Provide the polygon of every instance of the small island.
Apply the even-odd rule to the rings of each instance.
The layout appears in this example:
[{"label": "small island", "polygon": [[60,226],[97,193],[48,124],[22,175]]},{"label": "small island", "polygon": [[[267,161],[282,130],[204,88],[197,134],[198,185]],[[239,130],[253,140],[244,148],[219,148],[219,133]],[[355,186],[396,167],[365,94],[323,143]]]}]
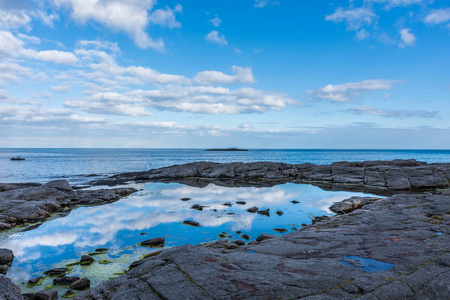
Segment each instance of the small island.
[{"label": "small island", "polygon": [[246,149],[232,148],[215,148],[213,149],[207,149],[204,151],[250,151]]}]

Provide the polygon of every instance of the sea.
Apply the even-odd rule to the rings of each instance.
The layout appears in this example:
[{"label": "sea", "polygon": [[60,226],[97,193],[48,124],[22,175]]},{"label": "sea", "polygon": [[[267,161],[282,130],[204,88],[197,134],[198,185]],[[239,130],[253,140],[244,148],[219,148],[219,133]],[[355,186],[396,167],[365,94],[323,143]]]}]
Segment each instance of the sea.
[{"label": "sea", "polygon": [[[57,149],[53,148],[45,149],[22,149],[2,148],[0,152],[0,182],[35,182],[42,183],[58,179],[66,179],[72,184],[80,184],[86,181],[86,176],[106,176],[119,173],[143,171],[151,169],[197,161],[205,161],[225,163],[232,162],[246,162],[267,161],[289,163],[293,164],[302,163],[329,164],[339,161],[359,161],[378,160],[411,159],[433,163],[450,162],[450,150],[327,150],[315,149],[309,150],[287,149],[252,149],[248,151],[232,152],[225,152],[205,151],[205,149],[86,149]],[[10,157],[22,156],[25,161],[11,161]]]},{"label": "sea", "polygon": [[[15,259],[7,274],[24,292],[35,292],[45,288],[57,289],[60,295],[66,293],[67,287],[53,285],[53,278],[44,275],[45,271],[54,268],[69,267],[69,276],[88,277],[93,287],[105,280],[119,276],[126,272],[131,263],[152,252],[187,244],[195,245],[222,240],[231,241],[240,240],[245,242],[254,241],[262,232],[277,236],[291,233],[311,223],[316,216],[333,215],[329,208],[333,203],[355,196],[377,196],[349,191],[328,191],[309,184],[287,183],[269,187],[226,187],[213,184],[201,188],[175,183],[148,182],[131,185],[139,191],[112,203],[97,206],[79,207],[65,213],[56,213],[48,220],[42,223],[23,225],[10,230],[0,231],[0,248],[8,248],[14,252]],[[84,185],[93,179],[119,173],[140,171],[196,161],[238,162],[275,161],[273,162],[328,164],[339,161],[353,161],[411,159],[433,163],[450,162],[450,150],[297,150],[287,149],[279,150],[253,149],[243,152],[210,152],[203,149],[0,149],[0,182],[33,182],[44,183],[52,180],[66,179],[73,185]],[[157,237],[165,237],[164,248],[150,248],[142,246],[140,242]],[[82,255],[91,255],[95,260],[92,265],[86,266],[78,263]],[[40,285],[28,285],[28,279],[44,276]],[[262,210],[269,210],[269,215],[246,211],[255,206]],[[187,220],[197,222],[199,227],[184,225]],[[10,157],[22,156],[24,161],[11,161]],[[202,210],[191,209],[195,204],[202,205]]]}]

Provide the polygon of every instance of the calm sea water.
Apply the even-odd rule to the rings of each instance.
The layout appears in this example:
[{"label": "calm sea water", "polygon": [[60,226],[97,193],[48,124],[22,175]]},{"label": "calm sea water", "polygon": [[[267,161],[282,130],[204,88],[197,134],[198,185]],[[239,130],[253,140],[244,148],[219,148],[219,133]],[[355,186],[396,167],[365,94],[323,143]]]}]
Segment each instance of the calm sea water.
[{"label": "calm sea water", "polygon": [[[103,175],[108,175],[126,172],[143,171],[150,169],[202,160],[216,162],[244,162],[267,161],[290,163],[303,163],[328,164],[338,161],[388,160],[397,159],[414,159],[430,163],[439,162],[450,162],[450,150],[292,150],[288,149],[282,150],[276,150],[254,149],[247,152],[208,152],[201,149],[0,149],[0,182],[38,182],[43,183],[57,179],[66,179],[73,184],[78,184],[87,181],[85,176],[90,174]],[[11,161],[9,157],[20,156],[25,157],[26,161]]]}]

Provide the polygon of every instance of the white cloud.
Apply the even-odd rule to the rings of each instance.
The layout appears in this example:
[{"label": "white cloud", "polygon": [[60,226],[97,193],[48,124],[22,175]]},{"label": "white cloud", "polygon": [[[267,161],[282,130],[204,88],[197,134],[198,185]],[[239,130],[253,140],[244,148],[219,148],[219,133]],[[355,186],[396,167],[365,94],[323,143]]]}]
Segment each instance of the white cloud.
[{"label": "white cloud", "polygon": [[95,21],[113,30],[125,32],[131,36],[139,47],[145,49],[149,47],[159,51],[164,51],[164,44],[162,40],[154,40],[146,33],[146,29],[149,24],[149,13],[156,2],[155,0],[116,0],[106,1],[66,0],[54,0],[57,7],[68,7],[71,11],[71,15],[74,20],[83,24],[90,20]]},{"label": "white cloud", "polygon": [[79,40],[77,43],[81,46],[85,48],[91,47],[97,50],[101,49],[105,49],[114,52],[119,52],[120,50],[118,46],[117,42],[111,42],[103,40]]},{"label": "white cloud", "polygon": [[90,112],[109,114],[119,114],[132,116],[136,117],[141,116],[150,116],[151,114],[145,111],[145,107],[151,107],[159,109],[189,112],[207,114],[230,114],[253,113],[262,113],[270,109],[280,110],[291,104],[296,104],[297,102],[289,98],[285,94],[279,93],[270,93],[250,88],[243,88],[235,90],[231,90],[227,88],[219,87],[195,86],[191,87],[171,86],[167,86],[163,89],[151,90],[138,90],[132,91],[122,94],[114,92],[106,93],[98,93],[91,96],[85,100],[69,101],[63,104],[72,108],[79,108],[85,111]]},{"label": "white cloud", "polygon": [[0,57],[12,57],[17,56],[22,52],[23,48],[23,41],[20,40],[15,37],[11,32],[7,31],[0,31]]},{"label": "white cloud", "polygon": [[69,91],[70,87],[68,85],[62,84],[61,85],[53,86],[55,85],[50,85],[50,88],[53,90],[58,92],[59,93],[65,93]]},{"label": "white cloud", "polygon": [[31,17],[25,13],[20,11],[14,12],[1,9],[0,12],[0,28],[3,29],[15,29],[21,27],[27,26],[31,21]]},{"label": "white cloud", "polygon": [[149,17],[149,20],[150,24],[154,24],[159,25],[162,27],[171,28],[169,29],[175,28],[179,28],[181,27],[181,23],[179,23],[176,19],[175,14],[178,13],[182,13],[182,7],[179,3],[172,9],[168,7],[164,9],[157,9],[153,11],[152,12]]},{"label": "white cloud", "polygon": [[356,33],[356,36],[358,40],[362,40],[366,39],[370,34],[364,29],[362,29]]},{"label": "white cloud", "polygon": [[135,77],[139,79],[144,82],[152,84],[163,84],[176,83],[180,84],[188,82],[188,79],[184,76],[168,74],[162,74],[152,69],[139,66],[132,66],[123,69],[123,72],[127,74]]},{"label": "white cloud", "polygon": [[399,43],[399,47],[402,48],[406,47],[407,46],[411,46],[415,44],[416,38],[413,34],[409,32],[409,29],[405,28],[404,28],[399,31],[399,32],[401,36],[401,42]]},{"label": "white cloud", "polygon": [[277,1],[273,0],[255,0],[254,8],[263,8],[269,5],[277,5],[281,4]]},{"label": "white cloud", "polygon": [[48,62],[52,62],[58,64],[63,64],[67,65],[74,64],[77,60],[76,56],[73,54],[74,53],[55,50],[53,50],[37,51],[29,49],[23,49],[22,54],[23,56],[28,58],[35,59]]},{"label": "white cloud", "polygon": [[424,22],[430,24],[436,24],[445,23],[450,21],[450,8],[442,8],[444,9],[440,9],[434,10],[425,17]]},{"label": "white cloud", "polygon": [[438,111],[410,110],[390,110],[376,109],[372,107],[366,106],[360,106],[358,107],[354,107],[348,110],[351,113],[361,115],[372,115],[390,118],[408,118],[412,117],[425,118],[438,118]]},{"label": "white cloud", "polygon": [[23,41],[25,41],[29,43],[35,44],[39,44],[41,43],[41,39],[37,37],[27,35],[20,33],[19,32],[17,36]]},{"label": "white cloud", "polygon": [[429,0],[369,0],[366,2],[371,3],[380,3],[385,4],[385,8],[389,9],[393,7],[405,7],[413,5],[417,5],[424,4],[430,2]]},{"label": "white cloud", "polygon": [[224,35],[220,35],[218,31],[213,30],[205,36],[205,39],[209,41],[210,42],[215,43],[222,46],[227,46],[228,44],[226,39]]},{"label": "white cloud", "polygon": [[225,84],[248,83],[252,83],[256,82],[252,72],[252,69],[248,67],[242,68],[244,67],[234,66],[232,68],[235,75],[228,75],[218,71],[203,71],[198,73],[194,78],[194,82],[198,83],[202,85],[216,85]]},{"label": "white cloud", "polygon": [[211,19],[210,22],[214,25],[212,26],[219,27],[222,22],[222,21],[216,14],[215,18]]},{"label": "white cloud", "polygon": [[328,100],[334,102],[353,102],[356,97],[360,97],[363,93],[385,90],[392,90],[392,83],[397,83],[400,81],[392,80],[375,79],[371,80],[367,80],[359,82],[351,83],[347,83],[335,85],[330,84],[326,86],[319,89],[313,90],[309,90],[307,93],[311,96],[318,99]]},{"label": "white cloud", "polygon": [[347,28],[350,30],[357,30],[363,27],[363,26],[370,25],[376,16],[370,9],[363,7],[359,7],[361,8],[357,8],[345,10],[342,8],[337,8],[334,13],[325,17],[325,21],[332,21],[336,23],[345,22],[347,23]]}]

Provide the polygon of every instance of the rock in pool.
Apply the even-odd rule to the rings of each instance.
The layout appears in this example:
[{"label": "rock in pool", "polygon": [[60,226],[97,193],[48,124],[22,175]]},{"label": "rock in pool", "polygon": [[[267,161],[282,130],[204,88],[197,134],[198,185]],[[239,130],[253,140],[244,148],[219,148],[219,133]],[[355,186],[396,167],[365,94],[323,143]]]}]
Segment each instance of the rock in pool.
[{"label": "rock in pool", "polygon": [[158,238],[154,238],[141,242],[140,243],[141,246],[156,247],[163,247],[165,243],[165,238],[163,237],[156,237]]},{"label": "rock in pool", "polygon": [[56,285],[69,285],[75,282],[80,279],[80,277],[62,276],[53,279],[53,284]]},{"label": "rock in pool", "polygon": [[196,227],[200,227],[201,225],[197,222],[189,220],[187,220],[183,221],[183,223],[184,225],[188,225]]},{"label": "rock in pool", "polygon": [[79,290],[84,290],[90,287],[90,280],[86,277],[85,277],[76,281],[70,285],[70,289]]},{"label": "rock in pool", "polygon": [[255,241],[260,242],[267,239],[271,239],[275,238],[275,236],[265,233],[263,233],[255,239],[257,240]]},{"label": "rock in pool", "polygon": [[249,211],[247,212],[254,213],[258,211],[258,207],[254,206],[246,210]]},{"label": "rock in pool", "polygon": [[269,209],[265,209],[267,210],[260,210],[256,212],[259,214],[264,215],[268,217],[270,216],[269,213]]},{"label": "rock in pool", "polygon": [[83,255],[80,260],[80,264],[83,265],[89,265],[93,263],[95,261],[94,258],[88,255]]}]

